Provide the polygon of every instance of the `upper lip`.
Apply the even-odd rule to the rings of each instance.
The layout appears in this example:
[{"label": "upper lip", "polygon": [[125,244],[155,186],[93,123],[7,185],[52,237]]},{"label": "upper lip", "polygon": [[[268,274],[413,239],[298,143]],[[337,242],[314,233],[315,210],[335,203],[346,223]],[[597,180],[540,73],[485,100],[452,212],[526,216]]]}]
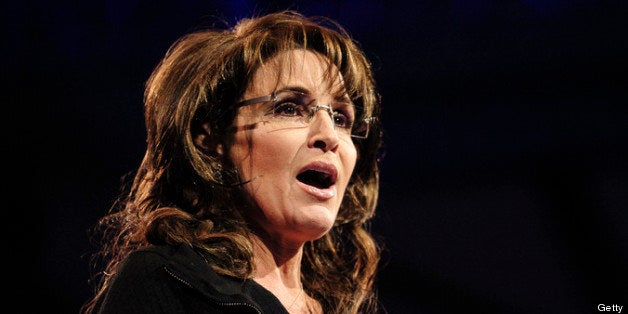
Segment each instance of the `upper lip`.
[{"label": "upper lip", "polygon": [[338,174],[338,170],[333,164],[321,161],[315,161],[310,163],[304,167],[300,169],[297,175],[301,174],[309,170],[320,172],[325,174],[328,178],[332,185],[336,183]]}]

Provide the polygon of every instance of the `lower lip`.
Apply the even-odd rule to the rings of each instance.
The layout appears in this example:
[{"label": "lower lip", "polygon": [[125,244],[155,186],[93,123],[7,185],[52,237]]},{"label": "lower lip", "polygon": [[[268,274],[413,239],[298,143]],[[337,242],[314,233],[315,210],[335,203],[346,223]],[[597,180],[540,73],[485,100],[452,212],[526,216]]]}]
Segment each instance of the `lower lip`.
[{"label": "lower lip", "polygon": [[305,184],[299,181],[297,181],[298,185],[307,193],[315,197],[320,200],[325,201],[323,200],[328,200],[334,197],[337,193],[335,185],[332,186],[328,188],[324,189],[317,188],[313,186]]}]

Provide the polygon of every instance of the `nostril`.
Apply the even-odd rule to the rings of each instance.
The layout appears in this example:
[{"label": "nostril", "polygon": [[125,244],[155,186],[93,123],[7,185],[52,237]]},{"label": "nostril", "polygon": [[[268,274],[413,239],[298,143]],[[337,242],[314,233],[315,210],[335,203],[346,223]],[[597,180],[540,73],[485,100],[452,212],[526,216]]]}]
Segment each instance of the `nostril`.
[{"label": "nostril", "polygon": [[321,140],[317,140],[315,141],[313,146],[316,148],[323,149],[325,149],[327,145],[325,142],[326,141]]}]

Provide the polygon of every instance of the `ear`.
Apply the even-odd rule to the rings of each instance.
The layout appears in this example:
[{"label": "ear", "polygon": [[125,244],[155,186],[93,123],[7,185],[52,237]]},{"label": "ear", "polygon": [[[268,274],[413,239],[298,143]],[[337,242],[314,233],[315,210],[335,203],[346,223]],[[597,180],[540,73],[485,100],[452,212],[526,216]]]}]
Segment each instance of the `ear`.
[{"label": "ear", "polygon": [[201,124],[201,127],[197,129],[197,132],[194,136],[194,141],[195,145],[208,154],[214,156],[223,156],[223,145],[210,135],[211,130],[208,122]]}]

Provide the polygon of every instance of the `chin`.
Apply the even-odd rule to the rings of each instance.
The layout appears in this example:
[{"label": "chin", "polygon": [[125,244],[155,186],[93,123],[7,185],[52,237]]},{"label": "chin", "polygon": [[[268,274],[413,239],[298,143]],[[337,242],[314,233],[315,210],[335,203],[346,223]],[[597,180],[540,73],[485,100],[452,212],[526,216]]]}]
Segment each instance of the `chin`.
[{"label": "chin", "polygon": [[314,241],[319,239],[326,235],[331,229],[333,227],[333,223],[329,228],[324,228],[309,230],[308,237],[308,241]]},{"label": "chin", "polygon": [[334,224],[335,220],[335,215],[332,215],[327,209],[324,217],[319,216],[317,217],[312,217],[307,221],[303,222],[300,228],[303,232],[307,232],[311,240],[315,240],[323,236],[330,231]]}]

